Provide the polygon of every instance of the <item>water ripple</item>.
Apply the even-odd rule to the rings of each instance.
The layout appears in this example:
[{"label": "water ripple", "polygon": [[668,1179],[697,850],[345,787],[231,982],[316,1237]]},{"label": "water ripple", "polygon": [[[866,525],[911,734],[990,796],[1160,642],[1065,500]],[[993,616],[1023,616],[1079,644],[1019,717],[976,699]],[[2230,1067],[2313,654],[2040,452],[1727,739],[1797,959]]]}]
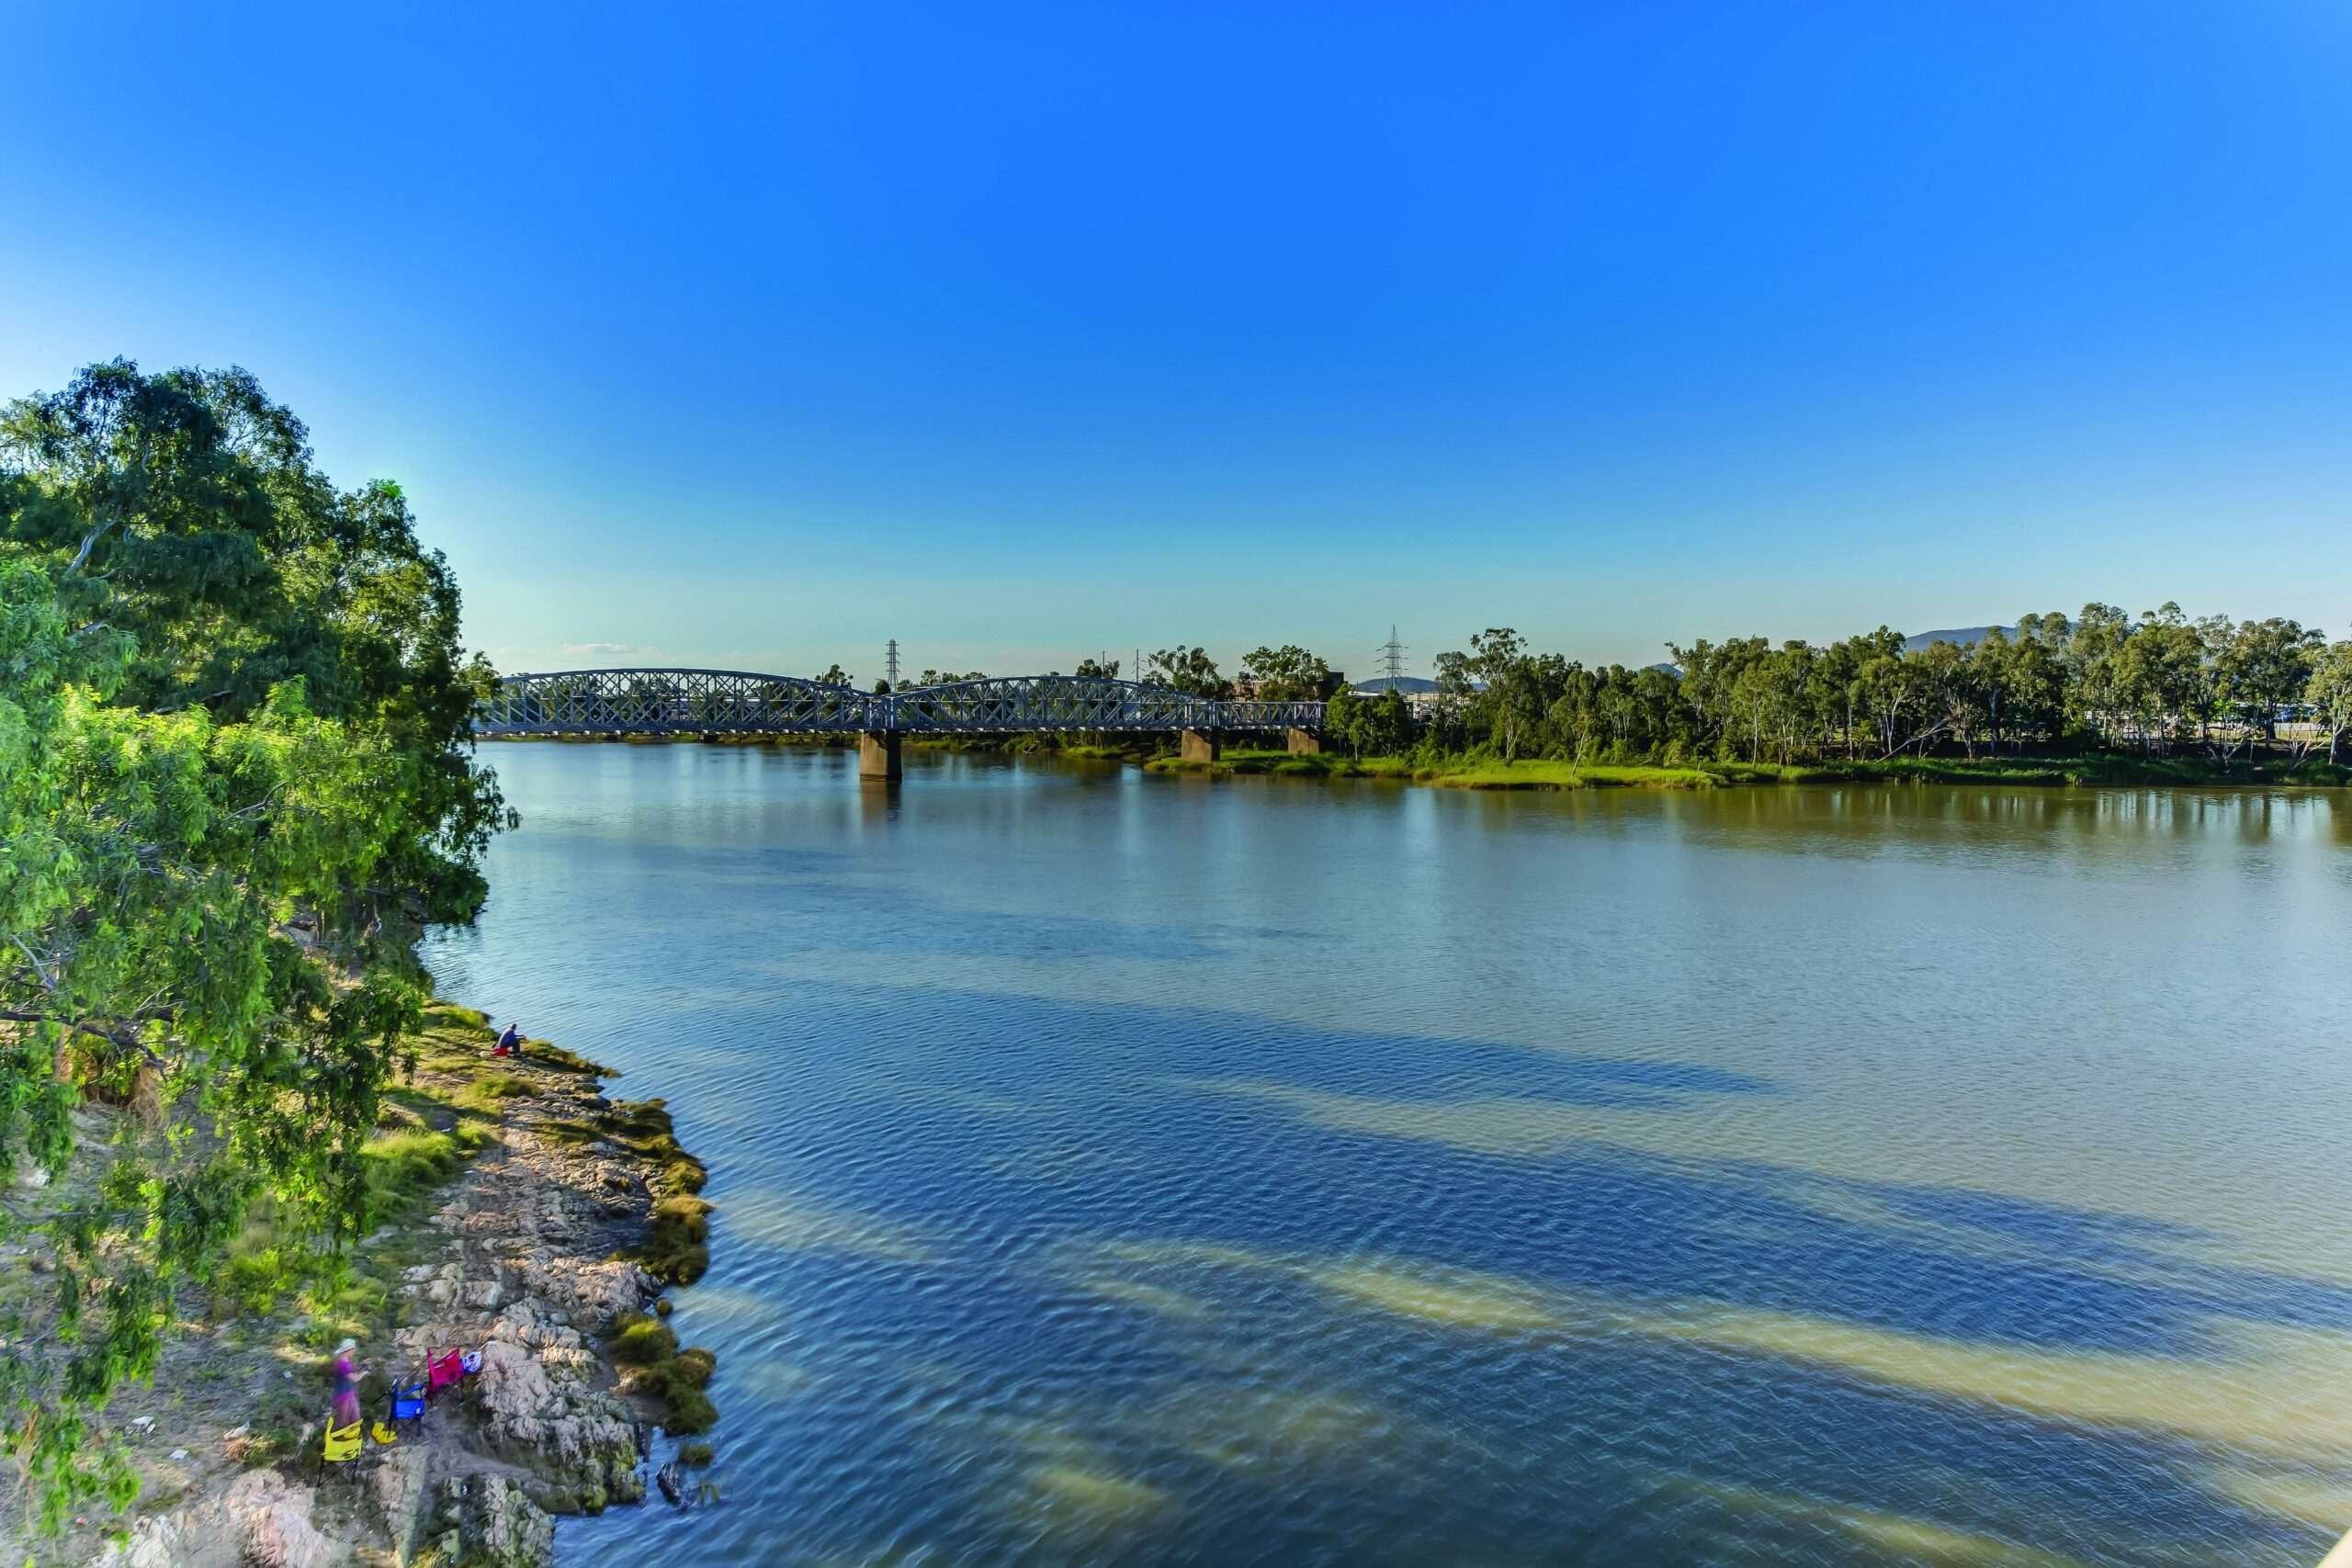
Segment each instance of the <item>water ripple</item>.
[{"label": "water ripple", "polygon": [[713,1171],[714,1269],[674,1321],[718,1353],[720,1506],[565,1523],[567,1560],[819,1563],[1975,1564],[2307,1564],[2352,1516],[2352,1200],[2331,1112],[2351,1089],[2332,980],[2352,925],[2352,822],[2324,797],[2183,793],[1825,789],[1509,798],[1253,781],[1218,787],[1004,759],[918,757],[901,791],[859,790],[837,754],[684,747],[507,747],[493,755],[527,825],[496,848],[485,919],[431,945],[446,989],[626,1070],[624,1092],[664,1095]]}]

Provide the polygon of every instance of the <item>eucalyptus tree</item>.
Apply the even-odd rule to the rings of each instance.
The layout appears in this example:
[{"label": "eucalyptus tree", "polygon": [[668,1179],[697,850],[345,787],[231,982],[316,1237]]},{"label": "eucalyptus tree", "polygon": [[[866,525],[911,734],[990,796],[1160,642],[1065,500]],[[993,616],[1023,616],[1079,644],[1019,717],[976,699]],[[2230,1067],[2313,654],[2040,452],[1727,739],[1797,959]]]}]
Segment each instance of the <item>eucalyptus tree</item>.
[{"label": "eucalyptus tree", "polygon": [[2115,700],[2142,741],[2143,750],[2154,751],[2159,738],[2170,742],[2185,738],[2192,728],[2202,738],[2210,728],[2216,695],[2208,652],[2206,630],[2188,620],[2177,604],[2170,602],[2156,611],[2143,612],[2137,626],[2117,647],[2109,663]]},{"label": "eucalyptus tree", "polygon": [[1792,760],[1803,736],[1813,728],[1815,651],[1801,641],[1792,641],[1746,662],[1734,678],[1725,701],[1733,713],[1737,729],[1747,734],[1750,761],[1764,761],[1768,749],[1782,763]]},{"label": "eucalyptus tree", "polygon": [[2330,765],[2344,764],[2344,740],[2347,730],[2352,730],[2352,639],[2346,639],[2315,651],[2302,699],[2312,706],[2313,722],[2328,735]]},{"label": "eucalyptus tree", "polygon": [[1295,645],[1286,645],[1278,649],[1261,646],[1244,658],[1239,670],[1239,680],[1254,690],[1257,699],[1268,701],[1309,701],[1317,699],[1329,685],[1331,671],[1323,659]]},{"label": "eucalyptus tree", "polygon": [[1366,754],[1367,727],[1365,710],[1370,705],[1368,699],[1360,697],[1343,685],[1327,701],[1324,713],[1323,734],[1327,743],[1354,758],[1361,758]]},{"label": "eucalyptus tree", "polygon": [[1548,749],[1566,754],[1575,766],[1582,767],[1604,732],[1615,730],[1614,742],[1622,745],[1622,724],[1611,724],[1611,706],[1622,710],[1622,704],[1611,704],[1602,678],[1574,664],[1568,667],[1558,692],[1547,707],[1543,733]]},{"label": "eucalyptus tree", "polygon": [[1383,692],[1370,705],[1366,717],[1366,739],[1374,754],[1394,754],[1405,751],[1415,744],[1419,727],[1414,711],[1400,693],[1392,688]]},{"label": "eucalyptus tree", "polygon": [[1216,664],[1201,647],[1178,644],[1175,648],[1157,650],[1148,658],[1146,680],[1195,696],[1222,698],[1228,689]]},{"label": "eucalyptus tree", "polygon": [[1750,665],[1770,655],[1770,640],[1760,637],[1728,639],[1717,645],[1702,638],[1688,648],[1668,645],[1681,671],[1680,692],[1690,711],[1701,749],[1726,746],[1738,710],[1732,695],[1741,675]]},{"label": "eucalyptus tree", "polygon": [[183,1292],[210,1277],[249,1203],[266,1193],[297,1244],[279,1256],[289,1277],[326,1271],[369,1223],[359,1152],[428,990],[411,944],[424,921],[470,919],[483,894],[480,854],[509,815],[471,750],[467,718],[495,676],[458,647],[458,590],[439,555],[422,549],[399,489],[384,482],[340,492],[313,468],[303,426],[241,371],[145,374],[119,360],[0,413],[0,1179],[27,1164],[55,1177],[74,1161],[82,1106],[120,1107],[75,1196],[25,1223],[55,1260],[55,1306],[6,1325],[10,1353],[0,1360],[0,1441],[31,1480],[40,1518],[51,1528],[95,1498],[125,1504],[136,1482],[103,1429],[105,1403],[122,1381],[152,1375]]},{"label": "eucalyptus tree", "polygon": [[1531,656],[1524,639],[1510,627],[1490,627],[1471,637],[1469,651],[1441,652],[1436,661],[1440,692],[1458,711],[1464,729],[1479,743],[1493,745],[1508,763],[1538,740],[1551,705],[1563,688],[1567,664],[1557,656]]},{"label": "eucalyptus tree", "polygon": [[2120,665],[2120,655],[2134,630],[2129,615],[2118,607],[2095,601],[2084,606],[2068,629],[2064,658],[2075,715],[2103,741],[2111,744],[2120,739],[2130,717],[2131,694]]},{"label": "eucalyptus tree", "polygon": [[1920,738],[1914,731],[1916,718],[1926,707],[1927,689],[1918,662],[1897,652],[1874,654],[1863,662],[1855,682],[1860,709],[1871,722],[1882,761],[1892,758]]},{"label": "eucalyptus tree", "polygon": [[2260,622],[2245,621],[2228,630],[2214,658],[2226,682],[2228,699],[2241,719],[2267,741],[2276,739],[2278,711],[2300,698],[2311,680],[2317,657],[2326,647],[2324,634],[2290,619],[2272,617]]},{"label": "eucalyptus tree", "polygon": [[2011,740],[2013,752],[2025,733],[2037,733],[2055,739],[2064,729],[2065,673],[2063,664],[2064,617],[2021,616],[2015,638],[1996,627],[1971,651],[1986,703],[1986,718],[1996,756],[2004,739]]}]

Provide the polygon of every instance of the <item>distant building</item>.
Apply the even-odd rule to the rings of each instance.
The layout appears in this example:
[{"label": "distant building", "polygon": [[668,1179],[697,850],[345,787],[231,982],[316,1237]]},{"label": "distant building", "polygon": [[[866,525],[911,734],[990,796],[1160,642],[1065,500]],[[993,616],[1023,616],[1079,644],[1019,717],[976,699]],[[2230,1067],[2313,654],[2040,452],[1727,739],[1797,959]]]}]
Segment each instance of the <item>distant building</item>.
[{"label": "distant building", "polygon": [[[1440,692],[1436,682],[1426,678],[1398,675],[1392,677],[1383,675],[1351,686],[1351,694],[1360,698],[1378,698],[1393,688],[1414,714],[1422,715],[1450,700]],[[1483,690],[1483,683],[1474,683],[1474,689]]]}]

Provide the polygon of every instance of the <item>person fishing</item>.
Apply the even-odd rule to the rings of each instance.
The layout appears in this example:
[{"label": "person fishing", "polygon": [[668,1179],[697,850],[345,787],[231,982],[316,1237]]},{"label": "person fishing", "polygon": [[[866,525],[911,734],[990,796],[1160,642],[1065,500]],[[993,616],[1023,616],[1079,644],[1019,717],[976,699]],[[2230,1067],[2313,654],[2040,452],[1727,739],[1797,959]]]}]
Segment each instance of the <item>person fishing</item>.
[{"label": "person fishing", "polygon": [[518,1021],[511,1021],[498,1039],[492,1055],[496,1056],[512,1056],[517,1055],[522,1042]]},{"label": "person fishing", "polygon": [[334,1382],[332,1399],[333,1426],[348,1427],[359,1420],[358,1386],[362,1366],[355,1360],[356,1341],[346,1337],[337,1348],[333,1367]]}]

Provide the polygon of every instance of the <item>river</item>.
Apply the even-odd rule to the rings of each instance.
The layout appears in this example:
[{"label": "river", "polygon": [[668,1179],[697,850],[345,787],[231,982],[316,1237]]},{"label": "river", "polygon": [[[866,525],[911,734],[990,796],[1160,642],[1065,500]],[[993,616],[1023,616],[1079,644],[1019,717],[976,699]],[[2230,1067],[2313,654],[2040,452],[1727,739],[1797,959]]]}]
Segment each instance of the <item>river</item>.
[{"label": "river", "polygon": [[2330,793],[1831,787],[1495,795],[1363,782],[1170,779],[1106,765],[910,751],[902,787],[860,786],[852,756],[804,749],[521,744],[486,749],[525,824],[492,849],[487,910],[427,947],[444,992],[623,1070],[617,1094],[666,1097],[718,1203],[709,1277],[676,1296],[681,1336],[718,1352],[716,1505],[622,1511],[561,1527],[565,1562],[862,1563],[1947,1565],[2312,1564],[2352,1518],[2351,804]]}]

